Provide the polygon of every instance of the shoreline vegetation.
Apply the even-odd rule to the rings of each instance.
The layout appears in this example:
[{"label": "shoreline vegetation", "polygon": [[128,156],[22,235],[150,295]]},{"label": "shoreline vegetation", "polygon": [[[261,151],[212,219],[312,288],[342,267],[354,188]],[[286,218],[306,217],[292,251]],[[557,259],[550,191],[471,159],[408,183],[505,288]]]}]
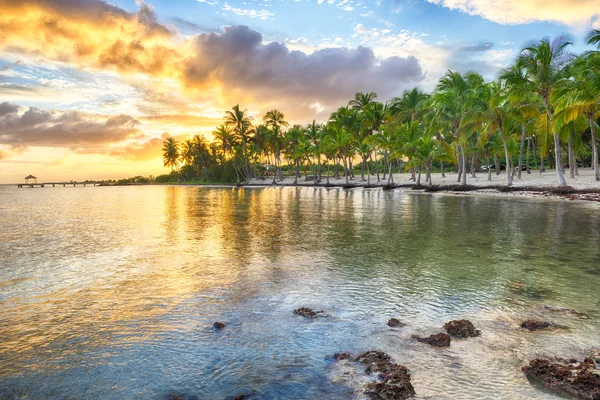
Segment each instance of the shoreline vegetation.
[{"label": "shoreline vegetation", "polygon": [[[373,187],[393,188],[410,186],[430,191],[446,190],[464,191],[496,190],[504,193],[525,191],[577,196],[597,200],[600,187],[597,134],[600,111],[600,30],[592,30],[587,37],[587,44],[597,48],[578,55],[569,53],[571,42],[564,36],[532,42],[523,48],[512,66],[502,70],[497,80],[488,83],[476,72],[461,73],[449,71],[442,77],[431,94],[415,88],[385,103],[377,101],[377,93],[356,93],[354,98],[331,114],[326,123],[290,126],[282,112],[276,109],[269,111],[258,121],[238,105],[226,112],[223,123],[213,131],[214,141],[210,144],[201,134],[181,143],[169,136],[163,142],[163,163],[172,173],[153,178],[153,183],[178,183],[255,185]],[[399,174],[410,174],[409,179],[398,179]],[[455,172],[454,180],[447,174],[450,169]]]}]

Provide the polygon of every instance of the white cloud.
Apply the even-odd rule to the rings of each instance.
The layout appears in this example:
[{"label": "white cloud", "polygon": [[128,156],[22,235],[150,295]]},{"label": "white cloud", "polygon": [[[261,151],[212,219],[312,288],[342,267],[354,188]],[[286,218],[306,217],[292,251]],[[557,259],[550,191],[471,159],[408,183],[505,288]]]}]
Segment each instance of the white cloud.
[{"label": "white cloud", "polygon": [[594,0],[469,0],[426,0],[429,2],[472,15],[477,15],[501,24],[522,24],[541,21],[551,21],[573,26],[583,23],[589,25],[594,16],[600,15],[600,0]]},{"label": "white cloud", "polygon": [[227,2],[221,9],[232,12],[237,15],[242,16],[246,16],[250,18],[258,18],[262,20],[272,19],[274,16],[274,14],[264,9],[260,10],[236,8],[231,6]]}]

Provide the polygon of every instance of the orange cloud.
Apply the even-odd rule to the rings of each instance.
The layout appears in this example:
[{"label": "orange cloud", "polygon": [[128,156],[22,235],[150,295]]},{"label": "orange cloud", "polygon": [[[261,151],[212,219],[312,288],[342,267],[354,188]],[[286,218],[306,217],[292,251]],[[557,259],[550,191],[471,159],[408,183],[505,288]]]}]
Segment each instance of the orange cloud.
[{"label": "orange cloud", "polygon": [[70,0],[59,1],[43,0],[0,0],[0,48],[26,54],[39,55],[53,60],[106,69],[113,69],[127,73],[142,73],[157,76],[176,76],[177,61],[182,58],[172,44],[173,32],[157,22],[151,7],[140,1],[138,13],[129,13],[117,7],[101,1],[91,0],[80,1]]}]

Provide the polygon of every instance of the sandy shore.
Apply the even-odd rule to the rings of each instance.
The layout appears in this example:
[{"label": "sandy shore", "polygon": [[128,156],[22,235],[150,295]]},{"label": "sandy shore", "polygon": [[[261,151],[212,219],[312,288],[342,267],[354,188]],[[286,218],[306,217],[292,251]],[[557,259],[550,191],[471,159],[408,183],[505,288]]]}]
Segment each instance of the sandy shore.
[{"label": "sandy shore", "polygon": [[[566,183],[575,191],[568,193],[557,193],[553,190],[557,187],[557,177],[554,170],[548,170],[542,173],[534,169],[529,175],[526,171],[522,172],[521,179],[514,177],[511,192],[505,192],[501,187],[506,186],[506,175],[504,171],[498,176],[492,170],[491,182],[488,178],[488,173],[477,173],[475,179],[469,174],[466,179],[472,193],[489,194],[499,193],[512,196],[534,196],[555,197],[570,200],[585,200],[600,201],[600,182],[595,181],[594,172],[589,168],[579,168],[579,175],[574,178],[570,178],[568,169],[565,175]],[[443,178],[440,173],[434,173],[431,178],[436,191],[458,191],[456,188],[458,175],[454,173],[447,173]],[[294,185],[294,177],[285,176],[283,181],[275,181],[278,186],[324,186],[326,181],[324,176],[321,183],[315,185],[312,179],[306,180],[304,176],[298,179],[298,184]],[[394,184],[402,187],[414,186],[415,184],[408,173],[393,175]],[[247,184],[251,185],[269,186],[272,182],[272,178],[253,180]],[[360,187],[366,186],[367,182],[361,180],[360,173],[348,183]],[[330,177],[330,186],[343,186],[347,184],[345,178],[335,179]],[[387,178],[378,182],[375,176],[371,176],[370,184],[376,187],[387,185]],[[421,186],[426,186],[424,173],[421,178]]]}]

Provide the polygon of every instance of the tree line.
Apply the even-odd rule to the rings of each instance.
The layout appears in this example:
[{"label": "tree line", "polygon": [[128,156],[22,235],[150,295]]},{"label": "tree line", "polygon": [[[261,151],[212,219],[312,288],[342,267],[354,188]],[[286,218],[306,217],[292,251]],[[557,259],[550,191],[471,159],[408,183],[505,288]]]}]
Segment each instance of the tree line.
[{"label": "tree line", "polygon": [[408,91],[386,103],[378,102],[376,93],[357,93],[349,103],[333,112],[326,123],[290,126],[282,112],[275,109],[267,112],[259,123],[237,105],[226,113],[223,124],[213,130],[214,141],[210,144],[201,134],[181,143],[169,136],[163,143],[163,160],[165,166],[177,171],[184,179],[197,178],[207,181],[234,179],[239,182],[268,177],[273,183],[283,180],[283,171],[293,175],[297,184],[302,172],[316,183],[332,178],[345,178],[346,184],[360,172],[360,179],[370,183],[371,178],[393,184],[393,170],[410,172],[419,186],[423,175],[427,184],[432,185],[431,173],[434,168],[443,174],[450,165],[455,169],[460,183],[466,186],[468,173],[474,176],[477,166],[483,166],[490,181],[493,168],[498,175],[505,168],[507,186],[516,178],[521,179],[522,172],[531,173],[532,166],[543,173],[547,165],[555,169],[558,186],[567,186],[564,176],[567,167],[571,178],[578,175],[578,165],[590,165],[595,172],[595,180],[599,181],[597,133],[600,110],[600,30],[592,30],[587,37],[587,43],[595,49],[576,55],[569,51],[572,44],[564,35],[551,40],[547,38],[526,45],[511,66],[501,71],[498,79],[487,83],[480,74],[473,72],[461,73],[449,71],[441,78],[432,93],[426,93],[417,88]]}]

